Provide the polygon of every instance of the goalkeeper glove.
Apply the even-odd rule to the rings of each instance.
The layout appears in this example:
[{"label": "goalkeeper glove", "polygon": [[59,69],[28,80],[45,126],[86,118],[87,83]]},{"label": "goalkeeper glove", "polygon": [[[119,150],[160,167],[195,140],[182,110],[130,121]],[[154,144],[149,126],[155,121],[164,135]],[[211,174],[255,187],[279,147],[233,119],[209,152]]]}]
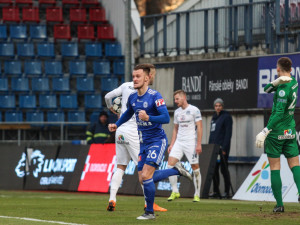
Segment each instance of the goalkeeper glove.
[{"label": "goalkeeper glove", "polygon": [[256,147],[258,148],[262,148],[264,146],[264,142],[267,136],[272,130],[268,130],[268,129],[266,126],[256,137]]},{"label": "goalkeeper glove", "polygon": [[275,80],[271,82],[274,87],[275,87],[281,84],[289,83],[292,79],[291,77],[285,76],[281,76],[279,77]]}]

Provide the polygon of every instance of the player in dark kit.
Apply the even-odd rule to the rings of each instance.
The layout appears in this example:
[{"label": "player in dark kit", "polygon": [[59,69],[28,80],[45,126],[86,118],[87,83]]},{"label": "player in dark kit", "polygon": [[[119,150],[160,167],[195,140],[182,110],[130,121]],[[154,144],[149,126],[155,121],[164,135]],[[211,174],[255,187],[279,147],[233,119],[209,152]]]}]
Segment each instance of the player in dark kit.
[{"label": "player in dark kit", "polygon": [[192,176],[182,166],[180,162],[177,163],[174,168],[163,170],[156,170],[159,166],[162,160],[167,147],[168,146],[166,134],[162,128],[162,124],[169,123],[170,118],[164,100],[159,92],[149,88],[148,86],[150,78],[149,79],[150,68],[146,65],[139,65],[134,68],[133,75],[134,88],[138,91],[129,96],[127,105],[127,109],[116,123],[117,124],[109,124],[109,130],[114,131],[121,125],[131,118],[135,114],[137,124],[140,143],[140,149],[138,167],[140,181],[142,181],[144,188],[145,199],[147,203],[147,206],[144,214],[136,218],[140,220],[156,219],[153,210],[153,204],[155,196],[155,185],[154,183],[173,175],[183,175],[192,181]]}]

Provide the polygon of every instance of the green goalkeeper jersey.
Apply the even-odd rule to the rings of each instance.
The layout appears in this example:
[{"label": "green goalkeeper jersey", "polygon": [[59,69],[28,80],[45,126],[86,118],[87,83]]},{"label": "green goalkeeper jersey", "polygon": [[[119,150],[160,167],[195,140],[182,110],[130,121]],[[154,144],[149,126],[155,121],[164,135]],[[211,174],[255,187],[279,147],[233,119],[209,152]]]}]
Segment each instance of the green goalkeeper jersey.
[{"label": "green goalkeeper jersey", "polygon": [[284,84],[279,85],[278,87],[274,87],[271,83],[265,86],[264,91],[269,93],[274,91],[273,103],[272,112],[269,120],[267,126],[268,130],[272,129],[272,133],[276,133],[276,131],[281,131],[289,129],[295,129],[295,125],[294,114],[295,108],[297,101],[298,88],[298,84],[294,77],[290,77],[292,78],[291,82]]}]

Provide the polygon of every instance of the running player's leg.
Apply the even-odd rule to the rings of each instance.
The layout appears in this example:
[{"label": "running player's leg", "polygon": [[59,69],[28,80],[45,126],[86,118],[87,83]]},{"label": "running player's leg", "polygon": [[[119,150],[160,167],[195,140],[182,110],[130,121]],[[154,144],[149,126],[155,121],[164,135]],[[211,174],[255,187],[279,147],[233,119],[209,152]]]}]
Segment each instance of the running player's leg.
[{"label": "running player's leg", "polygon": [[[113,211],[115,210],[116,202],[116,195],[119,188],[121,184],[124,173],[130,159],[130,156],[124,144],[124,142],[120,143],[119,144],[117,140],[116,142],[116,152],[117,168],[112,177],[112,179],[110,185],[110,193],[109,204],[107,208],[108,211]],[[119,136],[117,131],[116,138]]]},{"label": "running player's leg", "polygon": [[199,202],[200,200],[201,182],[201,175],[200,171],[198,154],[195,151],[195,144],[191,144],[193,145],[186,145],[184,148],[184,153],[189,162],[190,163],[193,170],[193,179],[195,191],[194,196],[193,202]]},{"label": "running player's leg", "polygon": [[[171,151],[168,158],[168,167],[169,169],[173,168],[178,161],[180,161],[183,156],[183,150],[178,142],[175,142]],[[172,192],[168,200],[169,201],[175,200],[175,199],[180,197],[180,195],[177,184],[177,176],[171,176],[170,175],[169,180],[172,190]]]}]

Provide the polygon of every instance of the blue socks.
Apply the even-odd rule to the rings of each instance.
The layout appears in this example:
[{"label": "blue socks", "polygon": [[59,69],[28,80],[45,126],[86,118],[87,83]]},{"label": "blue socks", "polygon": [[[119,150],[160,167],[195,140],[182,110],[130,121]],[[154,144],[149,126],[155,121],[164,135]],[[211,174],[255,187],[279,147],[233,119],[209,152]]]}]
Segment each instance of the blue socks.
[{"label": "blue socks", "polygon": [[155,195],[156,188],[154,182],[153,183],[153,178],[146,180],[143,181],[144,191],[145,198],[147,205],[146,211],[149,212],[154,213],[153,206]]},{"label": "blue socks", "polygon": [[161,170],[156,170],[153,175],[153,182],[155,183],[164,179],[168,178],[170,176],[176,175],[180,175],[177,169],[173,168],[169,169]]}]

